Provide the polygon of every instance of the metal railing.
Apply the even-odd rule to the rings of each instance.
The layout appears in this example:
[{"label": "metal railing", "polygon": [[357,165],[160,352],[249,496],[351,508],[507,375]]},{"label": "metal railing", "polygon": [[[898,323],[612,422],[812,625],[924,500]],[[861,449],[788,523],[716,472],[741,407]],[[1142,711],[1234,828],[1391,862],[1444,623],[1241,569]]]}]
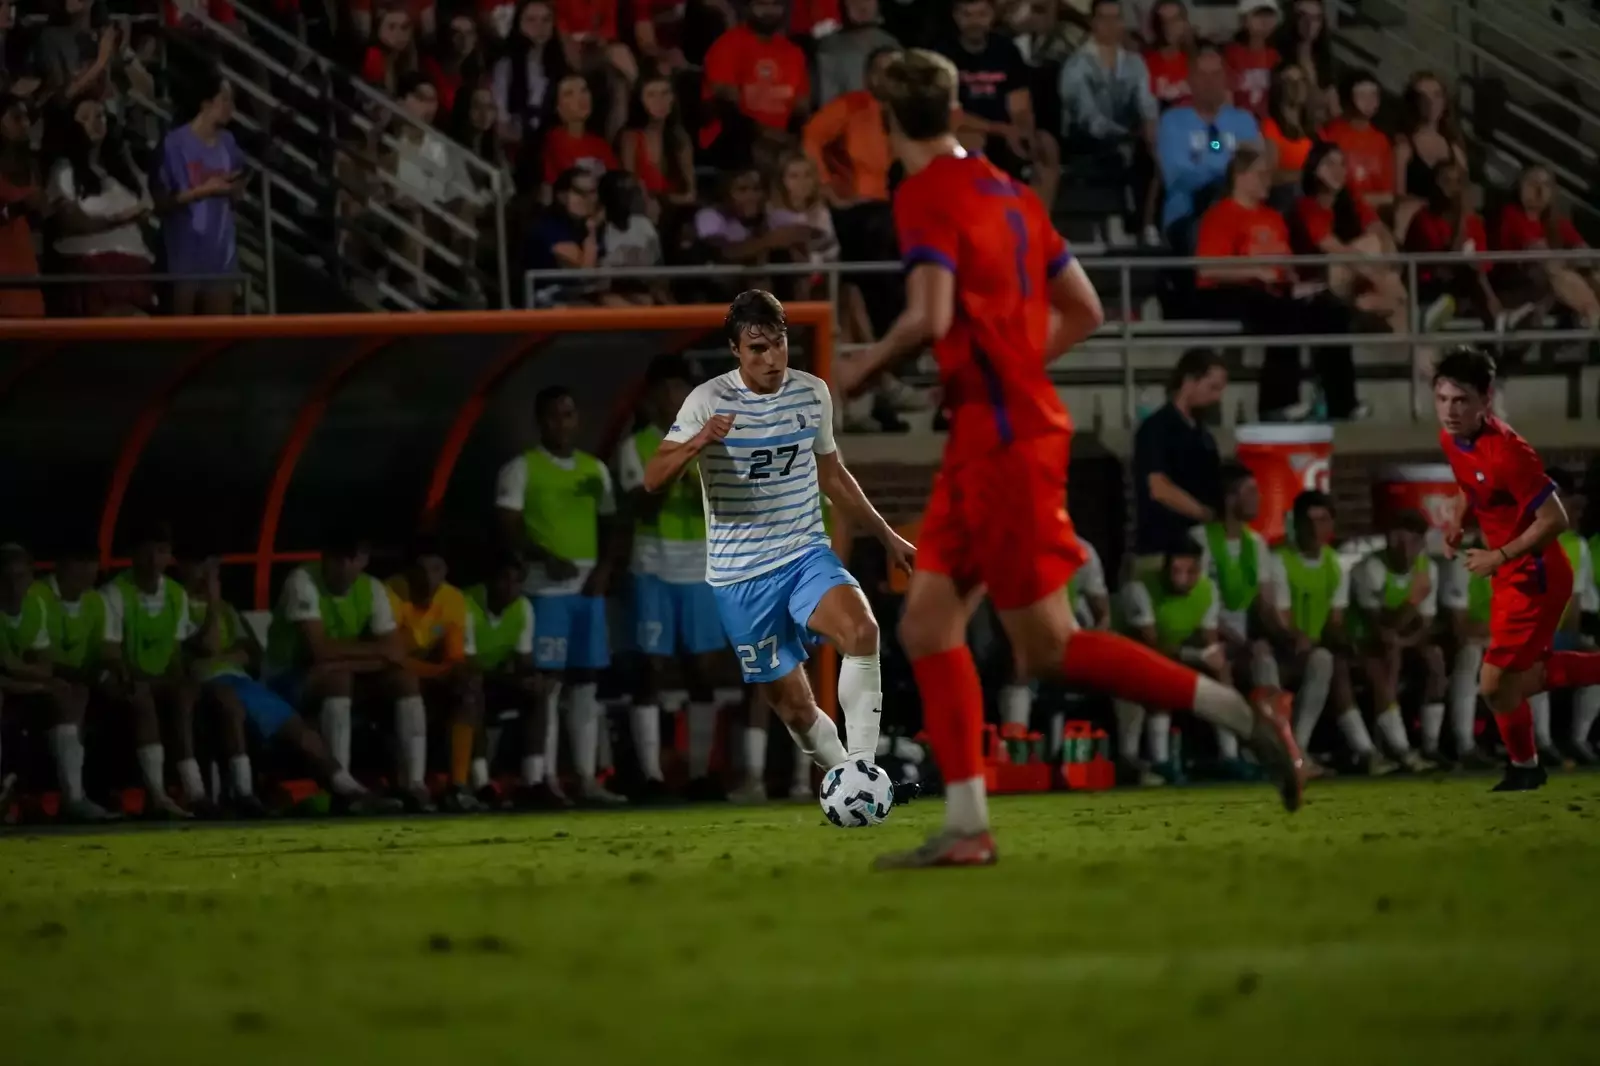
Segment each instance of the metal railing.
[{"label": "metal railing", "polygon": [[43,275],[0,275],[0,291],[36,289],[74,285],[92,286],[131,283],[162,284],[184,282],[200,284],[238,284],[242,289],[244,313],[250,315],[254,281],[248,274],[238,272],[182,274],[149,272],[109,274],[62,273]]},{"label": "metal railing", "polygon": [[[1130,353],[1228,339],[1259,347],[1295,347],[1301,349],[1359,345],[1405,348],[1413,364],[1419,349],[1445,344],[1503,344],[1512,335],[1519,344],[1600,342],[1600,336],[1585,329],[1519,329],[1513,334],[1480,329],[1428,332],[1422,329],[1422,309],[1415,299],[1409,301],[1409,328],[1403,333],[1261,335],[1244,332],[1241,324],[1220,325],[1212,320],[1140,322],[1134,317],[1132,276],[1140,272],[1248,265],[1323,270],[1331,266],[1393,265],[1403,269],[1408,293],[1418,293],[1420,272],[1425,267],[1494,264],[1600,263],[1600,249],[1418,253],[1291,255],[1228,259],[1191,256],[1093,256],[1076,247],[1077,260],[1092,274],[1117,273],[1117,299],[1105,301],[1108,321],[1075,351],[1119,354],[1126,425],[1136,421],[1136,370]],[[752,267],[725,265],[590,268],[573,270],[530,270],[523,279],[529,300],[540,282],[576,283],[621,280],[690,280],[746,276],[787,277],[821,274],[827,278],[829,303],[837,310],[841,279],[851,276],[893,274],[905,270],[899,261],[865,263],[775,264]],[[1411,407],[1414,418],[1420,413],[1422,399],[1416,374],[1411,377]],[[855,349],[841,345],[841,354]]]}]

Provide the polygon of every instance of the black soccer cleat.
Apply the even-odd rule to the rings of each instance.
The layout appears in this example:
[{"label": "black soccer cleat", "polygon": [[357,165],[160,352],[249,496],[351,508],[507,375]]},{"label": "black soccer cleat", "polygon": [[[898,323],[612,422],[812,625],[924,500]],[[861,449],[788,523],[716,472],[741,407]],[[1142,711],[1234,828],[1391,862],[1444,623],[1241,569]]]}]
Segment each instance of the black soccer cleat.
[{"label": "black soccer cleat", "polygon": [[922,790],[921,783],[914,781],[905,781],[893,784],[891,809],[911,802],[920,797]]},{"label": "black soccer cleat", "polygon": [[1543,766],[1521,767],[1512,765],[1507,768],[1504,778],[1490,791],[1501,792],[1534,791],[1546,785],[1548,775]]}]

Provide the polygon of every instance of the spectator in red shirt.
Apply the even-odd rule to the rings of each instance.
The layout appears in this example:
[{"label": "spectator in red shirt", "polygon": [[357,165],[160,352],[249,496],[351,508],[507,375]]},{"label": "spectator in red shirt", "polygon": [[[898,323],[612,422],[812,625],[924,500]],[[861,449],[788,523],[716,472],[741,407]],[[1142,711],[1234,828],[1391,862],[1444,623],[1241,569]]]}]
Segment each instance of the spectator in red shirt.
[{"label": "spectator in red shirt", "polygon": [[618,136],[618,148],[622,166],[634,175],[647,197],[648,213],[654,223],[661,224],[663,205],[689,206],[696,202],[697,188],[693,162],[693,146],[680,117],[671,78],[663,73],[643,77],[631,101],[628,123]]},{"label": "spectator in red shirt", "polygon": [[[25,101],[9,94],[0,94],[0,273],[13,276],[30,276],[39,274],[31,221],[43,219],[47,206],[39,166],[30,146],[30,117]],[[45,306],[40,289],[5,288],[0,290],[0,318],[36,318],[45,316]]]},{"label": "spectator in red shirt", "polygon": [[[1297,255],[1391,254],[1397,250],[1393,237],[1372,208],[1351,194],[1346,185],[1347,171],[1342,152],[1329,142],[1317,142],[1305,160],[1301,196],[1296,202],[1290,220],[1291,243]],[[1403,283],[1392,262],[1366,265],[1331,265],[1326,273],[1329,289],[1337,298],[1361,311],[1383,318],[1393,332],[1404,332],[1406,325],[1407,294]]]},{"label": "spectator in red shirt", "polygon": [[357,40],[367,40],[372,33],[375,9],[380,24],[383,16],[387,11],[397,9],[405,11],[410,17],[413,33],[425,41],[431,42],[435,38],[436,24],[436,11],[435,0],[389,0],[376,6],[373,0],[349,0],[351,29]]},{"label": "spectator in red shirt", "polygon": [[427,75],[438,93],[441,115],[454,113],[458,93],[464,85],[470,90],[483,80],[487,65],[479,37],[478,23],[470,15],[457,13],[450,18],[447,36],[434,51],[422,60],[421,71]]},{"label": "spectator in red shirt", "polygon": [[[1516,200],[1503,208],[1496,231],[1496,247],[1508,251],[1581,249],[1588,246],[1567,217],[1556,208],[1556,185],[1549,169],[1537,165],[1526,168],[1519,179]],[[1600,331],[1600,283],[1589,263],[1575,264],[1569,261],[1551,261],[1543,264],[1529,263],[1505,264],[1504,274],[1534,292],[1541,299],[1552,299],[1576,315],[1588,331]]]},{"label": "spectator in red shirt", "polygon": [[792,143],[791,132],[802,125],[809,107],[811,87],[805,54],[782,34],[786,9],[780,0],[750,0],[745,22],[726,31],[712,45],[705,58],[704,87],[708,120],[700,132],[700,145],[722,163],[736,165],[757,155],[771,164]]},{"label": "spectator in red shirt", "polygon": [[[1249,258],[1291,255],[1290,234],[1282,216],[1265,204],[1273,180],[1270,158],[1254,145],[1241,145],[1228,163],[1226,195],[1207,210],[1201,221],[1195,255],[1213,261],[1197,269],[1197,282],[1204,294],[1200,304],[1208,318],[1239,321],[1248,332],[1268,335],[1348,333],[1351,317],[1342,304],[1324,291],[1308,297],[1296,297],[1294,287],[1299,280],[1293,268],[1255,264]],[[1309,411],[1300,396],[1302,375],[1297,347],[1267,347],[1258,387],[1258,404],[1262,418],[1297,419]],[[1348,347],[1317,347],[1311,352],[1331,419],[1361,418],[1365,410],[1356,400],[1352,355]]]},{"label": "spectator in red shirt", "polygon": [[1234,38],[1224,49],[1224,57],[1230,72],[1234,104],[1260,118],[1265,115],[1272,72],[1280,63],[1279,53],[1270,43],[1278,27],[1280,11],[1276,0],[1239,0],[1240,27]]},{"label": "spectator in red shirt", "polygon": [[561,79],[554,94],[552,112],[542,123],[544,139],[541,149],[544,183],[551,186],[563,172],[576,168],[593,175],[597,179],[607,171],[620,168],[617,159],[607,141],[592,130],[593,98],[587,81],[582,74],[572,73]]},{"label": "spectator in red shirt", "polygon": [[373,42],[368,46],[362,65],[362,76],[365,81],[394,95],[403,76],[418,70],[418,52],[414,37],[414,27],[411,15],[402,7],[383,8],[378,20]]},{"label": "spectator in red shirt", "polygon": [[1149,76],[1152,93],[1162,108],[1187,105],[1192,99],[1189,82],[1189,63],[1195,43],[1192,27],[1185,4],[1180,0],[1162,0],[1151,9],[1149,35],[1151,46],[1143,54]]},{"label": "spectator in red shirt", "polygon": [[639,75],[638,65],[631,50],[618,39],[618,0],[555,0],[557,30],[566,50],[569,65],[591,74],[605,73],[609,81],[614,77],[619,83],[614,98],[618,112],[613,130],[620,126],[628,94]]},{"label": "spectator in red shirt", "polygon": [[1405,120],[1403,130],[1395,142],[1393,170],[1396,184],[1396,231],[1403,235],[1412,214],[1432,197],[1432,179],[1434,167],[1450,159],[1464,167],[1467,163],[1465,143],[1455,119],[1454,111],[1442,80],[1430,72],[1419,72],[1410,79],[1404,96]]},{"label": "spectator in red shirt", "polygon": [[521,144],[540,128],[551,86],[560,81],[571,69],[556,33],[554,10],[548,0],[524,0],[515,15],[514,28],[493,68],[491,82],[495,100],[501,117],[503,138],[513,144]]},{"label": "spectator in red shirt", "polygon": [[1393,150],[1389,138],[1372,124],[1381,103],[1381,89],[1370,71],[1356,71],[1347,77],[1341,95],[1345,114],[1322,128],[1322,139],[1336,143],[1344,153],[1348,171],[1348,183],[1352,193],[1364,199],[1368,206],[1381,210],[1393,203],[1395,187]]},{"label": "spectator in red shirt", "polygon": [[[1470,206],[1471,191],[1465,167],[1450,158],[1437,165],[1432,175],[1433,195],[1412,217],[1404,239],[1405,250],[1417,253],[1461,252],[1484,252],[1489,249],[1484,221]],[[1451,319],[1463,304],[1473,307],[1488,328],[1502,327],[1509,324],[1502,302],[1489,282],[1491,263],[1481,260],[1475,263],[1425,265],[1418,268],[1419,300],[1425,308],[1425,328],[1431,331]]]}]

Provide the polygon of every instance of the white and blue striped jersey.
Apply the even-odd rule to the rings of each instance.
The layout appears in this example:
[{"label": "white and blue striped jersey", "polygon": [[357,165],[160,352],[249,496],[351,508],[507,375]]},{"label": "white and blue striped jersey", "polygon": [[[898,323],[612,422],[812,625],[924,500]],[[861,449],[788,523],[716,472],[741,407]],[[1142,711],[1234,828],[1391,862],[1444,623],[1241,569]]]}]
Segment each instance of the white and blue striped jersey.
[{"label": "white and blue striped jersey", "polygon": [[704,383],[692,391],[664,440],[683,443],[695,437],[714,414],[730,413],[735,421],[726,438],[700,452],[699,463],[707,521],[707,582],[714,586],[745,581],[778,568],[808,551],[831,543],[824,531],[816,457],[836,452],[831,395],[825,383],[815,376],[791,369],[778,391],[765,395],[748,390],[736,369]]}]

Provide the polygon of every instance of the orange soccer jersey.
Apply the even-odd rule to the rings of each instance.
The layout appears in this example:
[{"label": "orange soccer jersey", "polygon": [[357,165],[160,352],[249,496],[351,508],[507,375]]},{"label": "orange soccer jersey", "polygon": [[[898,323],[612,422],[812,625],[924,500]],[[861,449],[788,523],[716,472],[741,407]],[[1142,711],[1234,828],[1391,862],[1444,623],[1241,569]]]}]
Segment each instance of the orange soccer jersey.
[{"label": "orange soccer jersey", "polygon": [[386,583],[398,630],[404,640],[408,656],[407,670],[421,677],[441,677],[464,661],[472,651],[466,598],[459,589],[448,583],[441,585],[427,605],[418,605],[412,601],[406,579],[396,575]]}]

